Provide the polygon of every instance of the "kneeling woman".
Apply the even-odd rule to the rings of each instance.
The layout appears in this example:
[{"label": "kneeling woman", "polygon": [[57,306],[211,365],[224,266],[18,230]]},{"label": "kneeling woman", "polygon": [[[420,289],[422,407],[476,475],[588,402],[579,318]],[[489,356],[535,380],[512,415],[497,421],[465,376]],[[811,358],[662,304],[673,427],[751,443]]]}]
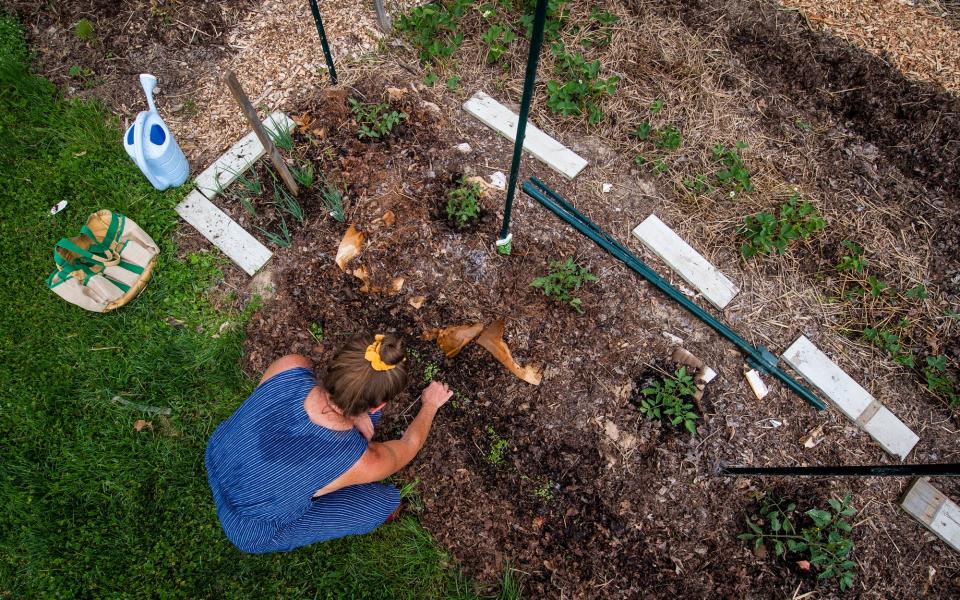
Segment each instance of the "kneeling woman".
[{"label": "kneeling woman", "polygon": [[394,486],[377,483],[407,465],[423,446],[437,411],[453,395],[446,386],[434,381],[423,392],[421,410],[400,439],[381,443],[370,442],[384,404],[405,389],[407,378],[401,341],[391,335],[356,338],[335,356],[321,385],[314,379],[311,362],[299,355],[284,356],[269,366],[256,390],[213,434],[206,448],[206,468],[220,522],[228,538],[240,550],[252,553],[278,552],[348,535],[368,533],[389,519],[399,505],[399,492]]}]

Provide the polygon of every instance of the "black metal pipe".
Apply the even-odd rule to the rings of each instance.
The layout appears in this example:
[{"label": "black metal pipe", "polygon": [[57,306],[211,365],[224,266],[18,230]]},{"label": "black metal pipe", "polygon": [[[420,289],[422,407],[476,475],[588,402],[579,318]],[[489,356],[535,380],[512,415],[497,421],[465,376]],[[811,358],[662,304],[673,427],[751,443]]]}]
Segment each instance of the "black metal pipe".
[{"label": "black metal pipe", "polygon": [[901,477],[924,476],[946,476],[951,477],[960,476],[960,464],[956,463],[941,464],[880,465],[836,466],[780,467],[720,467],[718,476],[874,476],[894,476]]},{"label": "black metal pipe", "polygon": [[337,76],[332,55],[330,51],[322,20],[316,0],[310,0],[310,6],[317,28],[331,81],[333,85],[337,85]]},{"label": "black metal pipe", "polygon": [[542,44],[548,4],[548,0],[537,0],[534,19],[519,115],[505,204],[503,222],[498,242],[498,248],[505,248],[505,253],[509,253],[510,236],[510,223],[515,192],[529,112],[536,80],[536,75]]}]

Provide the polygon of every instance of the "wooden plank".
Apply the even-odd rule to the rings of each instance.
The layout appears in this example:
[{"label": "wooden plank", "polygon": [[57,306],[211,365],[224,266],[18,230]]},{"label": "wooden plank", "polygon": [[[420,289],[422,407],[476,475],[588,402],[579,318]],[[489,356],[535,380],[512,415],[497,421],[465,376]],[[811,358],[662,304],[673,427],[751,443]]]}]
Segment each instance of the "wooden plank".
[{"label": "wooden plank", "polygon": [[652,214],[633,230],[633,234],[651,251],[659,257],[685,281],[699,291],[712,305],[722,310],[738,292],[739,288],[655,215]]},{"label": "wooden plank", "polygon": [[906,494],[901,503],[902,508],[956,551],[960,552],[960,507],[929,483],[929,478],[918,478]]},{"label": "wooden plank", "polygon": [[[528,121],[523,145],[524,149],[568,179],[572,179],[587,165],[587,161],[538,128]],[[515,143],[519,116],[482,91],[478,91],[463,104],[463,109],[511,141]]]},{"label": "wooden plank", "polygon": [[250,275],[255,274],[273,255],[268,249],[202,194],[195,190],[175,207],[175,211],[246,272]]},{"label": "wooden plank", "polygon": [[224,80],[237,103],[239,104],[244,115],[247,119],[281,178],[294,197],[299,196],[299,187],[285,162],[261,123],[258,114],[246,95],[232,71],[228,71]]},{"label": "wooden plank", "polygon": [[[238,177],[264,155],[265,150],[255,133],[251,131],[242,138],[195,179],[196,188],[209,199],[213,199],[216,195],[227,188]],[[295,128],[295,124],[283,111],[277,111],[263,120],[264,127],[277,128],[286,127],[289,132]]]},{"label": "wooden plank", "polygon": [[800,336],[780,357],[831,401],[844,415],[867,433],[889,453],[904,460],[920,438],[811,342],[804,336]]}]

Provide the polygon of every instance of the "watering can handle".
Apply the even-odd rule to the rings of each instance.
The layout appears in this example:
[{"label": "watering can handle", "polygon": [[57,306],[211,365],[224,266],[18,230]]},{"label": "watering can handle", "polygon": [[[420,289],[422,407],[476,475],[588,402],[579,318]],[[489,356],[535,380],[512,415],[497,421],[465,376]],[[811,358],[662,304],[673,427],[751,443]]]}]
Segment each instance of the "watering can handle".
[{"label": "watering can handle", "polygon": [[160,190],[163,186],[160,181],[156,179],[147,167],[143,149],[144,140],[147,134],[144,127],[146,119],[149,113],[141,112],[137,117],[133,125],[134,131],[134,141],[133,141],[135,160],[136,164],[154,187]]}]

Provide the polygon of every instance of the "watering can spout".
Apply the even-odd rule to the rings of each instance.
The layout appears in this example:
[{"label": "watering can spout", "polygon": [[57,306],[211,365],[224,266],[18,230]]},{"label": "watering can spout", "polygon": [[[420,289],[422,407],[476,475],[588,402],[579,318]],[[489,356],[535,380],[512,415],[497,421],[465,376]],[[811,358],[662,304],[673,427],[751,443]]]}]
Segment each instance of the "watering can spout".
[{"label": "watering can spout", "polygon": [[143,73],[139,75],[139,80],[145,93],[149,109],[149,112],[157,113],[156,105],[154,100],[153,93],[157,83],[157,78],[150,74]]}]

